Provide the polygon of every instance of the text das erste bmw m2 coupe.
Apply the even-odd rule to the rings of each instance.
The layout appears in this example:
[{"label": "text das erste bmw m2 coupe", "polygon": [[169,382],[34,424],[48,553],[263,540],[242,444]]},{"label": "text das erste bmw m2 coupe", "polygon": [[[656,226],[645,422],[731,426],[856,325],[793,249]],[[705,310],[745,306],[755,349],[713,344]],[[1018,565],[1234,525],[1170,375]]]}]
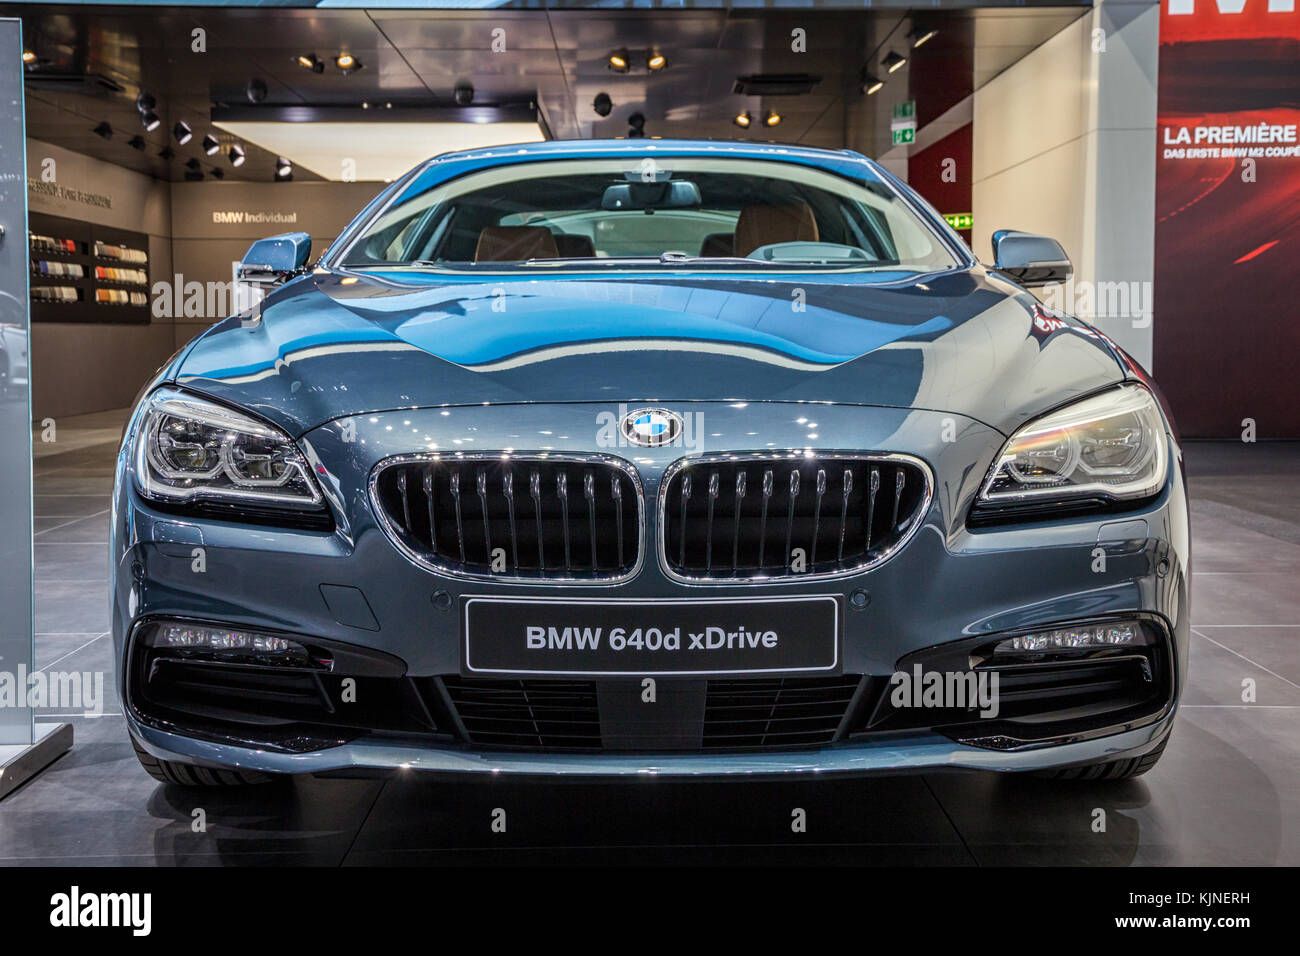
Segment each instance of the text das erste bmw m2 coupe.
[{"label": "text das erste bmw m2 coupe", "polygon": [[271,289],[256,309],[216,324],[180,352],[141,393],[119,454],[113,516],[113,628],[128,728],[146,770],[180,785],[251,783],[288,773],[428,769],[440,772],[599,775],[783,774],[947,767],[1121,778],[1149,769],[1166,745],[1185,671],[1188,636],[1188,517],[1179,443],[1161,397],[1139,365],[1091,326],[1042,308],[1025,287],[1065,279],[1071,266],[1057,242],[1010,230],[994,235],[996,266],[984,268],[931,208],[879,166],[854,153],[737,143],[638,140],[539,144],[440,155],[383,190],[311,267],[303,233],[256,242],[240,271]]}]

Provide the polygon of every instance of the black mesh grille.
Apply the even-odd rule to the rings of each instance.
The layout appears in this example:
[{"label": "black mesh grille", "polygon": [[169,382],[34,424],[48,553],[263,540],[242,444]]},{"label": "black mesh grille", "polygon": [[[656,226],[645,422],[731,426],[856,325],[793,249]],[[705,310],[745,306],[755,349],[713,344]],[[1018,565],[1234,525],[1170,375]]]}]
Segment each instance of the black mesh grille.
[{"label": "black mesh grille", "polygon": [[[526,680],[444,676],[441,680],[471,747],[540,751],[594,751],[603,750],[597,687],[594,681],[537,679]],[[717,750],[773,749],[819,746],[832,743],[863,679],[856,675],[834,677],[708,680],[698,749]]]},{"label": "black mesh grille", "polygon": [[499,456],[472,460],[422,460],[382,465],[375,482],[375,496],[395,535],[421,558],[448,570],[509,577],[620,577],[635,568],[640,551],[640,492],[629,472],[605,460],[576,462]]},{"label": "black mesh grille", "polygon": [[595,683],[589,681],[490,679],[446,676],[442,678],[450,700],[468,736],[470,745],[494,748],[545,750],[598,750],[602,744]]},{"label": "black mesh grille", "polygon": [[703,744],[704,749],[777,748],[828,744],[833,740],[862,679],[852,676],[810,678],[709,680],[704,721]]},{"label": "black mesh grille", "polygon": [[831,573],[859,568],[880,558],[908,534],[919,520],[928,497],[927,475],[918,464],[903,460],[836,457],[752,457],[737,461],[696,462],[684,466],[671,477],[663,493],[665,558],[672,571],[691,578],[776,576],[799,573]]}]

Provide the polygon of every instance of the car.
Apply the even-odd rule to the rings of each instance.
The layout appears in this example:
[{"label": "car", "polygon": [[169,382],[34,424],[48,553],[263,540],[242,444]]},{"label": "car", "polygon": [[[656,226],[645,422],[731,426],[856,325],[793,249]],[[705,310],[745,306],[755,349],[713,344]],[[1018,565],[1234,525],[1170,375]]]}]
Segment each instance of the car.
[{"label": "car", "polygon": [[28,360],[29,343],[23,305],[12,295],[7,292],[0,291],[0,399],[10,393],[26,389],[28,385]]},{"label": "car", "polygon": [[1117,780],[1149,770],[1167,744],[1188,661],[1189,518],[1180,442],[1161,394],[1141,365],[1095,327],[1044,306],[1029,289],[1069,278],[1072,267],[1059,242],[1011,229],[994,234],[994,265],[983,266],[937,212],[879,164],[852,152],[746,142],[619,140],[499,146],[436,156],[382,190],[313,263],[308,235],[295,232],[255,242],[238,271],[266,293],[254,307],[209,327],[147,382],[131,413],[117,461],[112,517],[112,627],[127,729],[146,771],[173,785],[245,785],[301,774],[365,775],[406,770],[458,775],[719,778],[964,769]]}]

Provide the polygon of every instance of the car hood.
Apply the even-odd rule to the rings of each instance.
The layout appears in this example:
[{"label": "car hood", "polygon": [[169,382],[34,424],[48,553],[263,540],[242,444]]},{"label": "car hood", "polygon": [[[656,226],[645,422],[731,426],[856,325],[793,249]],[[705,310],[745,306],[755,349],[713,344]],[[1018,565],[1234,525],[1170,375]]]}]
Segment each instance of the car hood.
[{"label": "car hood", "polygon": [[896,273],[779,275],[480,275],[464,278],[429,272],[356,277],[321,271],[274,290],[253,313],[217,324],[195,341],[173,372],[178,383],[258,413],[296,435],[340,416],[405,407],[556,402],[788,401],[924,408],[961,414],[1006,432],[1049,407],[1124,377],[1109,343],[1077,319],[1046,314],[1028,293],[979,268],[919,277]]}]

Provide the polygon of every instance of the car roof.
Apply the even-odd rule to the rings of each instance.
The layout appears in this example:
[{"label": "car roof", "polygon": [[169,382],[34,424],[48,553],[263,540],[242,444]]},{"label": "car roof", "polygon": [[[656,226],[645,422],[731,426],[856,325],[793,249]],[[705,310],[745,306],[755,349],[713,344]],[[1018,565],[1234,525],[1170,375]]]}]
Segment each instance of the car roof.
[{"label": "car roof", "polygon": [[686,156],[780,161],[817,168],[853,179],[887,180],[888,174],[867,157],[849,150],[831,150],[797,145],[732,140],[640,139],[562,140],[502,145],[444,153],[431,158],[415,168],[380,196],[391,195],[398,191],[412,196],[464,174],[494,167],[531,162],[569,159],[661,156],[665,158]]},{"label": "car roof", "polygon": [[847,158],[870,163],[862,154],[846,149],[833,150],[794,144],[728,139],[697,139],[620,138],[616,139],[585,139],[551,140],[451,151],[434,156],[427,163],[453,162],[478,157],[510,155],[532,155],[548,158],[611,156],[660,152],[679,154],[692,153],[779,159],[794,156],[842,162]]}]

